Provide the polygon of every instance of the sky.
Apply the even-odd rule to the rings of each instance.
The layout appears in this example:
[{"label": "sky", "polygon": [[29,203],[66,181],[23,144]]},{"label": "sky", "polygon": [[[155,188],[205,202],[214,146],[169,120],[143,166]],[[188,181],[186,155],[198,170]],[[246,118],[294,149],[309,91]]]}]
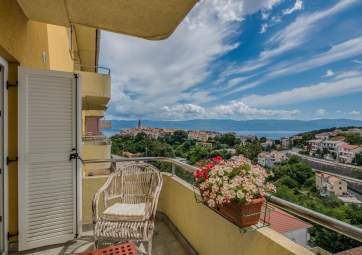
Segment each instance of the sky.
[{"label": "sky", "polygon": [[306,120],[324,118],[335,118],[362,119],[362,0],[201,0],[192,10],[168,39],[160,41],[153,41],[102,31],[101,36],[100,65],[111,68],[112,82],[112,97],[107,112],[106,119],[143,119],[166,120],[209,119],[297,119]]}]

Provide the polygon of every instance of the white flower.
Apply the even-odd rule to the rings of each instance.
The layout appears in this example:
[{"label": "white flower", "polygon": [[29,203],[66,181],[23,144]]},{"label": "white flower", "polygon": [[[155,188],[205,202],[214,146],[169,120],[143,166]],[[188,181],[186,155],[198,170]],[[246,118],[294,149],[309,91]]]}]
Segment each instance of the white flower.
[{"label": "white flower", "polygon": [[242,199],[245,197],[245,196],[242,190],[238,190],[236,193],[237,198]]},{"label": "white flower", "polygon": [[217,196],[216,202],[218,203],[216,204],[222,205],[225,199],[223,199],[225,198],[221,196]]},{"label": "white flower", "polygon": [[215,201],[213,199],[209,199],[207,202],[209,207],[213,207],[211,208],[215,207]]},{"label": "white flower", "polygon": [[219,191],[219,187],[217,185],[213,185],[212,188],[212,192],[216,192],[215,193]]}]

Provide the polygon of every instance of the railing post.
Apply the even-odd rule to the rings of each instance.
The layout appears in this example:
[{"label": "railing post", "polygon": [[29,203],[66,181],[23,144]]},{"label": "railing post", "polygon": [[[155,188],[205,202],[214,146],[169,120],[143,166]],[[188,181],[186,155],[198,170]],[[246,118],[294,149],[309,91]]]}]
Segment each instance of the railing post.
[{"label": "railing post", "polygon": [[175,176],[176,175],[175,170],[175,166],[172,162],[172,176]]}]

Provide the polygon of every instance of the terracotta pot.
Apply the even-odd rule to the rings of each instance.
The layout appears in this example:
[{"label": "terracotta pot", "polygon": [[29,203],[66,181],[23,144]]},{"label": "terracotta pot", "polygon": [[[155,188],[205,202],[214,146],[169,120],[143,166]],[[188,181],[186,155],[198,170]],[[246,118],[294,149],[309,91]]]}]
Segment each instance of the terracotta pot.
[{"label": "terracotta pot", "polygon": [[258,199],[254,199],[249,203],[242,205],[239,204],[235,202],[231,202],[231,203],[219,208],[218,211],[228,219],[242,228],[249,227],[249,226],[257,224],[259,221],[263,204],[264,202],[264,198],[256,198]]}]

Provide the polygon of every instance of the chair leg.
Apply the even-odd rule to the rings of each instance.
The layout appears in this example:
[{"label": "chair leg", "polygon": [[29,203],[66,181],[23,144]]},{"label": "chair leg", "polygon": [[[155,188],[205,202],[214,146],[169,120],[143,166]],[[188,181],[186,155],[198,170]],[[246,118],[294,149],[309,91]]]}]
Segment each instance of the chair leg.
[{"label": "chair leg", "polygon": [[148,241],[148,255],[151,255],[152,253],[152,239]]}]

